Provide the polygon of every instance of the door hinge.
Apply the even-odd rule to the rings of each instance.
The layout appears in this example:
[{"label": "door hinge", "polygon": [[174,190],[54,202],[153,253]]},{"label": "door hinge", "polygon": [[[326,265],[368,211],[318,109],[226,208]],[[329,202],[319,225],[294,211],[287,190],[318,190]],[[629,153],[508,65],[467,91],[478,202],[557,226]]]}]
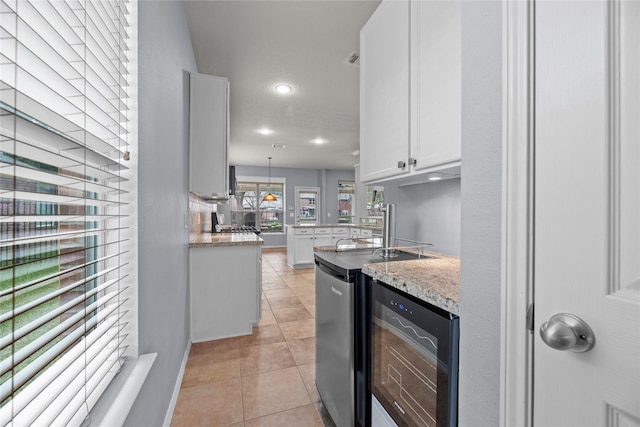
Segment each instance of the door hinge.
[{"label": "door hinge", "polygon": [[531,332],[535,331],[534,330],[534,305],[532,302],[528,307],[526,317],[526,328]]}]

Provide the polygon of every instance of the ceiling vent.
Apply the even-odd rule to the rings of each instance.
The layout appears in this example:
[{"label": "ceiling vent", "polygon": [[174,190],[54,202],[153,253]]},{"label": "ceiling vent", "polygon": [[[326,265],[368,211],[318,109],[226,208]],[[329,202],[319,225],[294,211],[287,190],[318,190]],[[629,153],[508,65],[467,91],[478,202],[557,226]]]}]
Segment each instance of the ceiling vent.
[{"label": "ceiling vent", "polygon": [[359,52],[355,51],[354,51],[348,56],[347,61],[347,62],[352,64],[359,65],[360,61],[360,56]]}]

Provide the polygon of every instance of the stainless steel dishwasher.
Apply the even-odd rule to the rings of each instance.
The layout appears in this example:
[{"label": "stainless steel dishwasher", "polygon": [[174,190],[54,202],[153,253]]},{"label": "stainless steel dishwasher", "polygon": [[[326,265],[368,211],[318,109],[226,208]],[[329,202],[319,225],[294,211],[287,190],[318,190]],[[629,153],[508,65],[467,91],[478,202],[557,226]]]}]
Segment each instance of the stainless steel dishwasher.
[{"label": "stainless steel dishwasher", "polygon": [[315,274],[316,286],[316,385],[321,398],[330,415],[337,426],[354,426],[355,421],[354,344],[354,324],[355,320],[354,305],[354,297],[355,277],[351,282],[349,276],[336,276],[334,272],[318,261],[316,254],[316,270]]},{"label": "stainless steel dishwasher", "polygon": [[368,388],[369,344],[368,291],[361,269],[363,265],[368,263],[416,259],[424,256],[414,253],[399,252],[390,257],[382,257],[389,252],[370,249],[366,250],[319,252],[315,252],[316,314],[316,385],[321,398],[334,423],[339,427],[355,426],[360,427],[370,425],[371,405]]}]

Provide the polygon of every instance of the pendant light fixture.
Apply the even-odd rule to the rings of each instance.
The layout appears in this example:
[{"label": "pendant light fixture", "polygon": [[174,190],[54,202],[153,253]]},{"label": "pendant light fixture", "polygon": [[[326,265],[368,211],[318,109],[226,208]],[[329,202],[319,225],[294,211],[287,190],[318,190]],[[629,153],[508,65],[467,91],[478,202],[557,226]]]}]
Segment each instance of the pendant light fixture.
[{"label": "pendant light fixture", "polygon": [[[269,202],[278,200],[277,199],[275,195],[274,195],[269,191],[263,198],[262,200],[265,201],[269,201]],[[272,157],[268,157],[269,161],[269,167],[268,171],[269,175],[269,179],[268,190],[270,190],[270,175],[271,161]]]}]

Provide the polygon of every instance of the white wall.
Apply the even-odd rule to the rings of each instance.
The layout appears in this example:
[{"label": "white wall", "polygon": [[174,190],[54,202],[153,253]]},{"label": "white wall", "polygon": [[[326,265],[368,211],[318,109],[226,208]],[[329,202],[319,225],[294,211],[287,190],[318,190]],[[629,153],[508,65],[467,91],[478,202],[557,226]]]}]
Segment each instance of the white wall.
[{"label": "white wall", "polygon": [[185,17],[183,3],[179,1],[140,1],[139,8],[139,276],[139,353],[158,353],[157,359],[126,421],[128,426],[159,426],[163,424],[189,338],[188,285],[188,231],[185,227],[186,214],[188,207],[188,72],[197,70]]},{"label": "white wall", "polygon": [[460,257],[460,224],[461,220],[460,179],[452,179],[443,181],[400,187],[388,185],[384,185],[384,202],[396,204],[396,237],[400,239],[408,239],[433,244],[432,250],[437,252]]},{"label": "white wall", "polygon": [[497,1],[463,1],[462,14],[462,160],[461,198],[462,203],[461,260],[461,293],[460,316],[461,334],[459,400],[459,426],[498,426],[500,418],[499,409],[500,378],[501,236],[502,85],[502,3]]}]

